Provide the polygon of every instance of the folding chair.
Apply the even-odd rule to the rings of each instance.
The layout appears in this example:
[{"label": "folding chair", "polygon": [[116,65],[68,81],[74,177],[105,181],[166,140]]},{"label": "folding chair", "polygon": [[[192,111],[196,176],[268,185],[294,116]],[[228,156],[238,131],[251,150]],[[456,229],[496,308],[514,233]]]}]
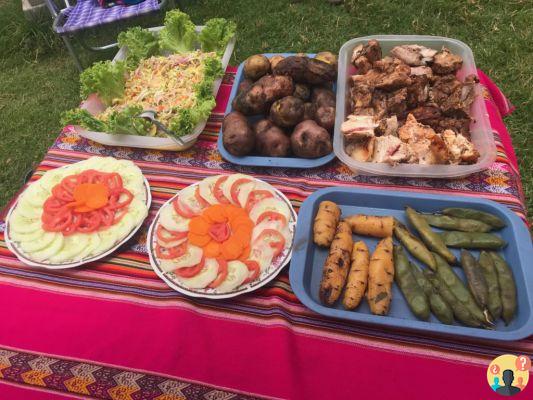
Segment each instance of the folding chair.
[{"label": "folding chair", "polygon": [[[118,5],[107,8],[99,7],[97,0],[79,0],[73,5],[67,0],[63,0],[65,4],[64,8],[60,8],[53,0],[45,0],[53,19],[53,29],[63,40],[78,69],[82,71],[83,68],[79,58],[74,49],[71,40],[75,35],[99,26],[107,25],[135,17],[147,15],[157,12],[163,9],[168,1],[173,4],[172,0],[146,0],[140,3],[133,5]],[[101,46],[89,46],[79,37],[80,44],[85,48],[94,51],[106,50],[117,46],[116,42]]]}]

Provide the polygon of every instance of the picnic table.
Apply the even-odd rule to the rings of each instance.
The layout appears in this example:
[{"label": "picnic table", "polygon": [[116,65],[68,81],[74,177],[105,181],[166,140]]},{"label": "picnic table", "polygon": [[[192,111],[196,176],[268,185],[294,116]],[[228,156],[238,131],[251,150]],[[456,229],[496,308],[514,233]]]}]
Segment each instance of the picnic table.
[{"label": "picnic table", "polygon": [[217,105],[203,134],[192,149],[180,153],[103,146],[80,137],[68,127],[60,134],[31,178],[34,182],[46,171],[96,155],[134,160],[150,183],[153,199],[150,213],[139,233],[118,251],[104,259],[75,269],[56,271],[31,268],[24,265],[6,248],[3,235],[8,205],[0,217],[0,399],[88,398],[95,399],[246,399],[269,398],[314,399],[385,398],[449,398],[452,392],[455,399],[496,398],[486,381],[486,369],[492,358],[505,353],[533,355],[533,338],[512,342],[492,342],[397,331],[323,317],[304,307],[292,292],[288,277],[288,267],[272,282],[255,292],[226,300],[212,300],[187,297],[169,288],[151,269],[145,245],[147,229],[159,207],[178,190],[207,176],[236,171],[254,175],[281,190],[297,209],[303,200],[317,189],[330,186],[354,186],[371,190],[396,190],[488,198],[506,205],[525,220],[525,206],[516,159],[502,116],[512,111],[512,107],[494,84],[480,71],[481,80],[498,150],[497,160],[488,170],[463,178],[442,180],[366,176],[356,176],[337,160],[323,167],[310,170],[238,167],[223,160],[216,149],[216,140],[235,74],[235,68],[228,68],[217,98]]}]

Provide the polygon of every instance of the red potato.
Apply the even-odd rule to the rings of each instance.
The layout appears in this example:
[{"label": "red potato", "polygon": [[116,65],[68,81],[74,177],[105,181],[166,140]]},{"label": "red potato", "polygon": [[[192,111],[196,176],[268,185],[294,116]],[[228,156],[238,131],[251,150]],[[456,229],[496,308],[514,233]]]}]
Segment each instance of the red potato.
[{"label": "red potato", "polygon": [[314,121],[310,120],[306,120],[296,126],[291,136],[291,147],[294,154],[299,157],[306,158],[316,158],[324,156],[332,152],[333,149],[330,135],[325,129],[321,127]]},{"label": "red potato", "polygon": [[237,156],[243,156],[249,154],[254,149],[255,143],[255,136],[250,126],[249,125],[246,117],[240,113],[234,111],[227,115],[224,120],[222,128],[223,142],[224,148],[230,153]]}]

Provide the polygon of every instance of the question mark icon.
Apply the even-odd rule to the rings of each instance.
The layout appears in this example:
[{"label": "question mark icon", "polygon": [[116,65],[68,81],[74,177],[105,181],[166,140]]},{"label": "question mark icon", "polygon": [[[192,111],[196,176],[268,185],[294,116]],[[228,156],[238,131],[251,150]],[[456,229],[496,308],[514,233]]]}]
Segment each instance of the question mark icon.
[{"label": "question mark icon", "polygon": [[491,373],[495,375],[497,375],[499,373],[500,369],[498,365],[497,364],[493,364],[490,369]]},{"label": "question mark icon", "polygon": [[531,367],[531,361],[528,356],[523,355],[521,355],[517,357],[515,364],[517,370],[520,371],[526,371],[530,369]]}]

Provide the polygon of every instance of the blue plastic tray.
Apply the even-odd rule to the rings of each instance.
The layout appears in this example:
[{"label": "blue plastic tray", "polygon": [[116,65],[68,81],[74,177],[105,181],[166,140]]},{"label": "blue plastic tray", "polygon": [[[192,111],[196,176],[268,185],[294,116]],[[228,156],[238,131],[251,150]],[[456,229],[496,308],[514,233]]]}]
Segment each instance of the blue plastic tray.
[{"label": "blue plastic tray", "polygon": [[[292,258],[290,266],[290,284],[300,301],[315,312],[328,316],[393,328],[431,332],[435,334],[450,335],[507,341],[521,339],[533,334],[533,270],[532,266],[533,252],[531,239],[525,224],[513,213],[505,207],[492,201],[456,196],[450,196],[349,188],[328,188],[316,191],[304,201],[299,211]],[[403,207],[409,205],[417,210],[425,212],[435,212],[446,207],[469,207],[493,213],[506,221],[508,227],[496,232],[509,243],[501,253],[513,270],[518,292],[518,305],[517,314],[512,322],[506,327],[500,319],[493,330],[466,327],[457,323],[453,325],[442,324],[432,315],[429,321],[418,320],[410,311],[397,285],[393,284],[393,297],[389,314],[385,316],[377,316],[370,313],[366,299],[353,311],[344,310],[340,301],[333,307],[327,307],[321,304],[318,295],[323,266],[328,253],[327,249],[320,248],[313,243],[313,220],[319,204],[322,200],[329,200],[338,204],[344,216],[358,213],[373,215],[390,215],[407,224]],[[357,236],[369,246],[369,250],[373,251],[379,239]],[[461,268],[457,267],[453,269],[465,280]],[[420,264],[409,255],[412,262]],[[460,251],[452,250],[458,255]],[[479,252],[473,252],[477,257]]]},{"label": "blue plastic tray", "polygon": [[[326,164],[336,157],[333,151],[328,155],[314,159],[306,159],[294,157],[275,157],[253,156],[246,156],[240,157],[232,155],[224,148],[222,138],[222,128],[219,134],[217,143],[218,150],[224,159],[234,164],[246,166],[272,167],[295,168],[313,168]],[[239,84],[245,79],[243,72],[244,63],[241,63],[238,69],[230,95],[225,113],[226,115],[233,111],[232,102],[237,93]],[[295,55],[295,53],[266,53],[265,56],[269,58],[275,55],[281,55],[285,57]],[[259,119],[259,116],[249,117],[249,121],[255,121]],[[315,54],[308,54],[309,57],[314,57]]]}]

